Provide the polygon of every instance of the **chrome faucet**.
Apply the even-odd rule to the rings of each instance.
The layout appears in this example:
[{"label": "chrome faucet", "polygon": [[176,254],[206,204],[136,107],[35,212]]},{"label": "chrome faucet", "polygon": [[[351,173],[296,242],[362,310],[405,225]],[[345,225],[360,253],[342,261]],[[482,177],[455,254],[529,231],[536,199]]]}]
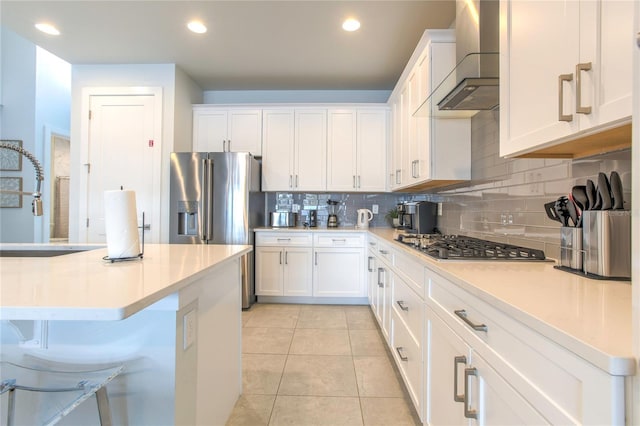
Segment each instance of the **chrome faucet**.
[{"label": "chrome faucet", "polygon": [[24,156],[31,162],[36,172],[36,191],[32,193],[21,191],[0,190],[0,192],[21,195],[33,195],[32,208],[32,212],[34,216],[43,216],[43,210],[41,196],[41,183],[44,179],[43,169],[37,159],[28,151],[21,147],[6,143],[0,143],[0,149],[2,148],[15,151]]}]

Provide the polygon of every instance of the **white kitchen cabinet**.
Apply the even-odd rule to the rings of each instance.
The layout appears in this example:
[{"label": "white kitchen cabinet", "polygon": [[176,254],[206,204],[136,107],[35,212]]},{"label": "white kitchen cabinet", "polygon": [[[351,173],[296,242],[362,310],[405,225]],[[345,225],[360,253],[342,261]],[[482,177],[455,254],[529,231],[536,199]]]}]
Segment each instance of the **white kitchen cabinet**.
[{"label": "white kitchen cabinet", "polygon": [[[453,411],[461,409],[435,395],[439,389],[445,389],[445,394],[454,395],[446,381],[453,383],[453,371],[447,379],[441,371],[449,369],[453,362],[452,356],[466,355],[465,363],[460,362],[458,376],[468,368],[466,404],[468,409],[477,411],[479,424],[624,424],[625,415],[624,396],[624,377],[612,376],[543,336],[437,274],[429,272],[430,287],[427,298],[428,340],[427,403],[430,423],[438,424],[441,420],[457,416]],[[451,342],[462,340],[471,349],[462,354],[459,345],[453,345],[458,353],[452,354]],[[458,390],[463,389],[465,384],[459,376]],[[442,342],[449,341],[449,349],[442,349],[448,346]]]},{"label": "white kitchen cabinet", "polygon": [[393,156],[393,164],[392,189],[406,191],[444,186],[470,179],[470,118],[442,118],[418,111],[429,95],[455,66],[455,36],[453,30],[426,30],[414,52],[389,99],[394,127],[391,140]]},{"label": "white kitchen cabinet", "polygon": [[401,109],[401,103],[398,95],[394,96],[389,99],[391,119],[391,136],[388,148],[387,147],[389,156],[388,161],[389,189],[393,191],[401,186],[402,156]]},{"label": "white kitchen cabinet", "polygon": [[524,399],[480,356],[459,336],[452,330],[432,311],[428,318],[429,336],[429,373],[427,379],[430,385],[430,391],[426,393],[428,408],[428,417],[425,423],[437,425],[451,424],[464,425],[485,425],[502,424],[506,425],[525,424],[541,425],[550,423]]},{"label": "white kitchen cabinet", "polygon": [[312,109],[274,108],[263,110],[263,140],[264,144],[262,164],[263,186],[263,191],[326,191],[326,121],[327,117],[326,109]]},{"label": "white kitchen cabinet", "polygon": [[332,109],[328,110],[327,190],[344,191],[380,192],[386,191],[386,162],[387,136],[387,125],[388,107],[383,108],[357,109]]},{"label": "white kitchen cabinet", "polygon": [[222,152],[226,151],[237,152],[249,152],[256,156],[262,156],[262,110],[253,108],[222,108],[205,105],[193,105],[193,152]]},{"label": "white kitchen cabinet", "polygon": [[[632,70],[632,47],[629,34],[633,34],[633,2],[597,0],[536,2],[502,0],[501,15],[503,19],[500,36],[500,156],[567,157],[580,157],[630,146]],[[530,36],[533,25],[537,28],[535,37]]]},{"label": "white kitchen cabinet", "polygon": [[288,234],[277,232],[259,232],[256,238],[255,261],[255,276],[256,296],[312,296],[312,238],[310,233],[294,233]]},{"label": "white kitchen cabinet", "polygon": [[336,233],[314,233],[313,297],[367,297],[365,274],[365,264],[364,233]]}]

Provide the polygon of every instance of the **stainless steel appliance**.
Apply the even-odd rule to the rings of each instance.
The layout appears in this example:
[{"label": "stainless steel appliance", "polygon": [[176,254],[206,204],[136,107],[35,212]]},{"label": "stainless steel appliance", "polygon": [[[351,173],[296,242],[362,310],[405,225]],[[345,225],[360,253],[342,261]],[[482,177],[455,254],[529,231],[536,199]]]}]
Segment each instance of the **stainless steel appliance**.
[{"label": "stainless steel appliance", "polygon": [[626,210],[589,210],[583,212],[583,230],[584,269],[586,273],[601,277],[627,279],[631,278],[631,211]]},{"label": "stainless steel appliance", "polygon": [[338,223],[337,210],[338,201],[327,200],[328,208],[328,210],[327,227],[331,228],[334,227],[338,227]]},{"label": "stainless steel appliance", "polygon": [[270,212],[270,226],[275,227],[296,227],[297,223],[298,214],[290,212]]},{"label": "stainless steel appliance", "polygon": [[482,261],[486,260],[499,261],[546,261],[544,251],[485,240],[466,236],[433,234],[401,234],[397,237],[399,242],[408,245],[437,260],[465,260]]},{"label": "stainless steel appliance", "polygon": [[424,201],[419,202],[407,202],[398,205],[398,209],[400,222],[400,226],[410,232],[420,234],[431,234],[436,231],[437,223],[437,204],[435,203]]},{"label": "stainless steel appliance", "polygon": [[[215,153],[171,153],[170,200],[170,243],[191,244],[253,244],[254,233],[252,228],[264,225],[264,194],[260,192],[260,163],[248,153],[217,152]],[[254,277],[254,252],[242,258],[242,301],[243,309],[248,309],[255,300]]]}]

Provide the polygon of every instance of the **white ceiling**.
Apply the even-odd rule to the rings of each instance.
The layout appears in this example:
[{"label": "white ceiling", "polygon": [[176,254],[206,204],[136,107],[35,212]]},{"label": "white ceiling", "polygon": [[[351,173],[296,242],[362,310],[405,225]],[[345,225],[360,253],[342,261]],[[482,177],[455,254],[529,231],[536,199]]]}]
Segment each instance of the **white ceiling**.
[{"label": "white ceiling", "polygon": [[[455,17],[455,1],[215,1],[25,1],[1,0],[0,5],[1,24],[72,64],[175,63],[194,79],[203,90],[391,90],[425,29],[430,28],[449,28]],[[43,34],[34,28],[34,23],[47,20],[57,26],[62,34],[56,37]],[[210,30],[206,34],[198,35],[186,30],[186,22],[195,18],[204,21]],[[353,15],[363,24],[358,32],[350,33],[341,30],[342,20]]]}]

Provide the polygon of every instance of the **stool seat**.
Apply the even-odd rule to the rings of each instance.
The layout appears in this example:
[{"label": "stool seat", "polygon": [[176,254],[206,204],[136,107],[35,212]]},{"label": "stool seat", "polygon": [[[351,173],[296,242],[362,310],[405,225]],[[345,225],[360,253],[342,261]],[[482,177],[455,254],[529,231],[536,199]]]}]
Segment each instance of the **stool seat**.
[{"label": "stool seat", "polygon": [[123,364],[95,370],[73,371],[73,365],[61,365],[57,363],[56,370],[44,368],[40,366],[26,366],[7,361],[0,361],[0,395],[2,395],[2,406],[7,408],[7,426],[27,424],[34,425],[53,425],[73,410],[81,403],[96,394],[100,419],[103,426],[111,425],[111,419],[105,385],[115,378],[123,369]]}]

